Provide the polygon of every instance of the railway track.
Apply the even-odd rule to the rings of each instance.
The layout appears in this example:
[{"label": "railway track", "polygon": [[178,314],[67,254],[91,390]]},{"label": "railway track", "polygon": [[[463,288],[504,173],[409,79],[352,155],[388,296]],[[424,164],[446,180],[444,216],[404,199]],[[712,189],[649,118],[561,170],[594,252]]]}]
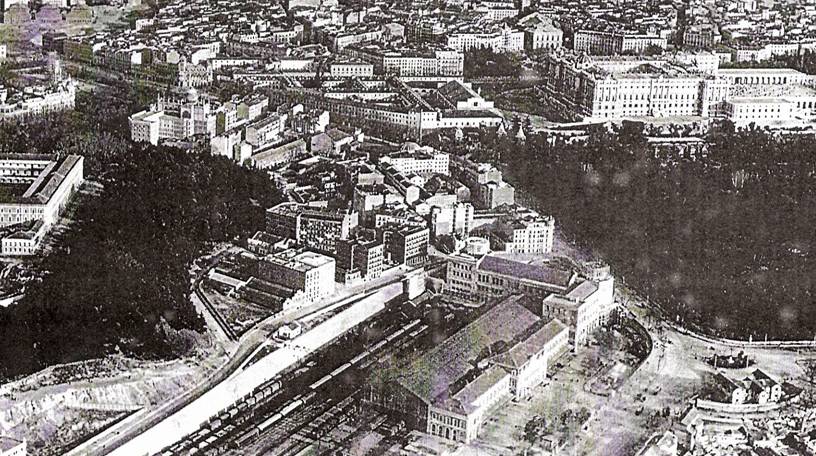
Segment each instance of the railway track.
[{"label": "railway track", "polygon": [[288,398],[282,388],[283,384],[304,384],[297,371],[293,374],[268,382],[211,418],[196,431],[163,450],[162,455],[220,455],[239,448],[246,448],[263,439],[265,448],[258,449],[265,452],[281,444],[336,405],[359,393],[360,388],[351,386],[341,378],[347,375],[357,375],[371,365],[375,357],[384,355],[404,346],[422,335],[427,328],[419,319],[414,319],[389,332],[373,345],[322,377],[309,379],[306,375],[306,381],[312,381],[303,393]]}]

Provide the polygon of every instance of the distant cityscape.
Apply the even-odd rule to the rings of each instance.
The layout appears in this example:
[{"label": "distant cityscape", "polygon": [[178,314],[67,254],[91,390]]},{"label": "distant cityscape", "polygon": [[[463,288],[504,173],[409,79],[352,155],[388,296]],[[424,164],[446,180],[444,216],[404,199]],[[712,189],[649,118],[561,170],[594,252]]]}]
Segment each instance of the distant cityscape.
[{"label": "distant cityscape", "polygon": [[[802,225],[811,220],[813,157],[801,156],[765,164],[745,146],[737,166],[711,150],[755,139],[759,151],[810,144],[816,131],[816,0],[560,1],[156,0],[0,0],[0,325],[36,355],[17,369],[18,346],[0,347],[0,455],[496,455],[779,456],[816,454],[816,339],[759,337],[715,313],[683,287],[682,267],[669,274],[676,246],[642,239],[643,255],[621,261],[611,252],[580,238],[580,232],[619,233],[625,216],[587,224],[578,215],[599,192],[636,215],[647,233],[665,228],[629,191],[649,193],[629,183],[644,170],[656,181],[694,166],[711,189],[675,183],[649,203],[686,205],[686,192],[702,200],[719,191],[737,198],[768,198],[769,187],[802,208]],[[742,297],[742,283],[774,284],[773,274],[808,274],[813,238],[804,236],[784,244],[785,255],[768,256],[764,239],[753,244],[762,269],[725,278]],[[44,287],[54,277],[84,277],[89,271],[67,270],[90,242],[131,276],[90,277],[99,295]],[[119,230],[93,231],[104,210],[118,210],[135,221],[183,219],[190,234]],[[91,334],[82,353],[43,348],[35,338],[67,330],[75,334],[107,327],[123,336],[97,344]],[[571,205],[544,204],[541,193],[553,187],[539,170],[581,178],[559,198]],[[768,298],[787,326],[813,327],[807,310]],[[701,259],[720,247],[725,259],[742,239],[735,233],[697,245]],[[146,307],[175,300],[176,292],[152,275],[176,278],[191,318],[177,307]],[[678,245],[699,230],[677,210],[674,214]],[[703,214],[707,225],[720,224],[732,206]],[[745,188],[766,179],[792,186]],[[654,289],[672,285],[671,304]],[[754,207],[758,215],[775,222],[777,214]],[[112,299],[126,315],[107,314]],[[622,164],[603,161],[615,152]],[[799,283],[811,298],[812,283]]]}]

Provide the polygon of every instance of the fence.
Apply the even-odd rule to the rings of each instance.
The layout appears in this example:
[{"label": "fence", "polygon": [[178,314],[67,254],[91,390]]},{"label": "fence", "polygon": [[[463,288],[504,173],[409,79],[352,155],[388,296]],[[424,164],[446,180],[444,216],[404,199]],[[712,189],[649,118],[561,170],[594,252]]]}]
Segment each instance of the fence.
[{"label": "fence", "polygon": [[730,339],[716,338],[704,335],[673,324],[668,324],[675,330],[681,333],[712,344],[717,344],[724,345],[736,348],[759,348],[782,349],[816,349],[816,340],[784,341],[743,341]]},{"label": "fence", "polygon": [[761,404],[734,404],[697,399],[696,404],[698,409],[734,414],[764,413],[777,410],[786,406],[790,403],[796,400],[800,396],[796,395],[777,402]]}]

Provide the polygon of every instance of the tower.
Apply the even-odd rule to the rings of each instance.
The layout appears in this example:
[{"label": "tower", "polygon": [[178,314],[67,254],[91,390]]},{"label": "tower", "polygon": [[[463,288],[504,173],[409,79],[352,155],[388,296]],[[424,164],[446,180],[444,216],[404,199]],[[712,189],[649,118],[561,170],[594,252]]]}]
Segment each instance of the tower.
[{"label": "tower", "polygon": [[63,80],[64,78],[63,68],[59,57],[57,53],[53,51],[48,53],[47,61],[48,71],[51,77],[52,83],[57,83]]}]

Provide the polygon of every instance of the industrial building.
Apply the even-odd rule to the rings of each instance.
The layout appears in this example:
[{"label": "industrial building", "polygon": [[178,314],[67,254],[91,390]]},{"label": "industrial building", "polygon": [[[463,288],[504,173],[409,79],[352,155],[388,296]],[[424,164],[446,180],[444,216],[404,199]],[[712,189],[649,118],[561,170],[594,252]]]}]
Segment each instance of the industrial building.
[{"label": "industrial building", "polygon": [[[486,249],[480,248],[479,252],[474,251],[455,254],[448,257],[446,292],[455,297],[475,303],[482,303],[512,293],[524,293],[538,303],[540,313],[545,318],[557,318],[569,327],[570,343],[576,348],[585,343],[590,333],[607,322],[614,308],[614,279],[608,275],[601,275],[592,280],[581,277],[576,273],[548,263],[523,261],[509,256],[500,256],[496,254],[484,254]],[[483,245],[469,240],[471,245],[477,247]]]},{"label": "industrial building", "polygon": [[474,321],[430,350],[423,353],[403,367],[385,364],[374,370],[365,391],[364,401],[373,407],[394,415],[414,429],[452,441],[467,443],[476,438],[483,425],[497,405],[510,399],[528,398],[533,388],[546,381],[548,366],[568,349],[568,329],[561,321],[541,319],[524,305],[524,296],[516,295],[502,300]]},{"label": "industrial building", "polygon": [[[292,249],[270,254],[262,258],[258,263],[258,274],[260,278],[274,284],[302,293],[302,298],[298,299],[296,294],[290,302],[313,303],[334,293],[335,285],[335,260],[328,256],[300,249]],[[289,307],[293,307],[290,303]]]}]

